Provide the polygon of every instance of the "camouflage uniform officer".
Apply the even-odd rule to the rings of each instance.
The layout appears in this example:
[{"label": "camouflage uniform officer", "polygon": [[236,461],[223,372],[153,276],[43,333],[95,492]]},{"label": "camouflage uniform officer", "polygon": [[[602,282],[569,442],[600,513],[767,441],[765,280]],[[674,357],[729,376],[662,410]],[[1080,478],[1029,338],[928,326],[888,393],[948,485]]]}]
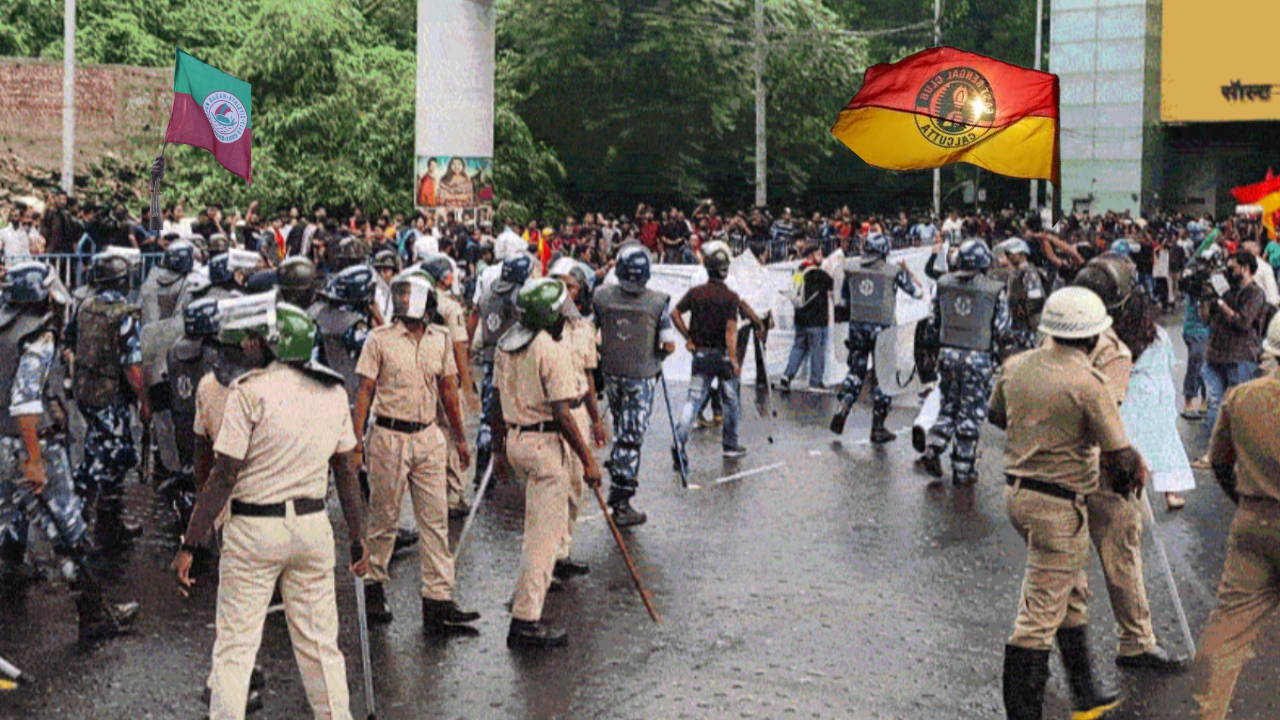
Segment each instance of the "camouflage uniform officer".
[{"label": "camouflage uniform officer", "polygon": [[169,410],[172,419],[175,445],[181,471],[176,482],[167,487],[182,528],[187,525],[197,490],[193,473],[196,406],[196,392],[204,376],[213,370],[217,360],[218,300],[210,298],[200,298],[183,309],[184,335],[169,351],[167,364],[170,403]]},{"label": "camouflage uniform officer", "polygon": [[455,583],[453,558],[449,548],[445,467],[447,463],[445,436],[437,426],[437,400],[442,400],[464,467],[468,459],[457,395],[456,366],[448,332],[428,321],[436,312],[436,292],[430,281],[412,272],[394,279],[390,285],[395,323],[372,330],[355,367],[361,381],[355,412],[356,437],[360,441],[372,410],[374,418],[365,446],[371,492],[368,535],[370,585],[366,597],[369,619],[386,623],[392,619],[384,588],[404,494],[408,489],[422,540],[420,554],[423,629],[439,634],[479,619],[479,613],[461,611],[452,600]]},{"label": "camouflage uniform officer", "polygon": [[1280,448],[1276,442],[1276,428],[1280,423],[1280,378],[1273,362],[1280,354],[1280,316],[1272,320],[1262,347],[1270,370],[1266,376],[1230,389],[1223,400],[1210,444],[1209,455],[1217,480],[1237,507],[1230,530],[1226,560],[1217,593],[1219,602],[1201,635],[1194,670],[1196,697],[1200,707],[1200,720],[1226,720],[1235,685],[1246,661],[1253,656],[1252,647],[1268,618],[1274,617],[1280,598],[1280,536],[1275,530],[1280,523]]},{"label": "camouflage uniform officer", "polygon": [[[1157,643],[1145,587],[1142,552],[1143,514],[1140,499],[1113,491],[1104,481],[1097,491],[1089,494],[1089,531],[1103,569],[1117,629],[1119,648],[1116,662],[1119,667],[1157,670],[1163,672],[1180,672],[1186,668],[1186,659],[1173,656]],[[1140,291],[1135,281],[1136,267],[1126,258],[1109,253],[1093,259],[1078,272],[1073,284],[1087,288],[1102,298],[1114,323],[1101,337],[1090,358],[1095,368],[1105,375],[1108,388],[1119,406],[1125,400],[1133,363],[1131,351],[1116,331],[1139,327],[1134,314],[1143,312],[1143,303],[1129,300],[1135,291]]]},{"label": "camouflage uniform officer", "polygon": [[314,291],[316,279],[316,271],[314,263],[308,258],[300,256],[293,256],[284,260],[277,269],[279,280],[278,286],[281,300],[299,307],[310,308],[314,300]]},{"label": "camouflage uniform officer", "polygon": [[1089,511],[1086,496],[1099,488],[1099,450],[1113,489],[1124,494],[1141,490],[1144,472],[1140,458],[1130,445],[1117,408],[1101,373],[1090,363],[1089,354],[1112,321],[1099,297],[1084,288],[1070,287],[1053,294],[1046,303],[1038,331],[1055,338],[1055,344],[1014,356],[1004,365],[990,400],[989,420],[1006,431],[1006,501],[1010,520],[1028,544],[1027,564],[1013,633],[1005,649],[1003,689],[1007,717],[1011,720],[1029,720],[1041,718],[1051,650],[1056,639],[1068,677],[1074,707],[1073,718],[1101,718],[1119,702],[1119,694],[1100,692],[1093,681],[1087,636],[1088,609]]},{"label": "camouflage uniform officer", "polygon": [[509,257],[502,262],[499,279],[483,292],[478,304],[479,330],[473,336],[473,350],[478,359],[481,375],[481,411],[476,443],[475,483],[478,487],[490,461],[493,429],[493,416],[498,410],[494,397],[494,354],[499,338],[518,321],[515,305],[517,291],[532,274],[534,262],[532,256],[523,253]]},{"label": "camouflage uniform officer", "polygon": [[[63,571],[76,589],[80,638],[85,639],[112,636],[125,631],[139,613],[138,603],[115,605],[105,603],[96,581],[97,571],[87,566],[88,551],[82,501],[73,487],[66,444],[67,406],[63,388],[62,364],[58,344],[59,306],[70,299],[50,268],[41,262],[19,263],[8,270],[2,287],[3,305],[0,309],[0,396],[6,404],[0,414],[0,563],[11,569],[23,565],[29,524],[36,526],[52,543],[56,554],[63,559]],[[34,495],[43,495],[44,508]]]},{"label": "camouflage uniform officer", "polygon": [[191,294],[189,283],[194,273],[196,247],[188,241],[179,240],[167,246],[159,264],[151,271],[140,289],[142,312],[141,318],[144,326],[175,315],[181,311]]},{"label": "camouflage uniform officer", "polygon": [[888,264],[889,240],[882,234],[874,234],[867,238],[864,253],[859,261],[853,261],[846,268],[846,281],[842,291],[843,303],[850,308],[848,372],[838,393],[841,407],[831,421],[830,428],[835,434],[841,434],[851,409],[869,378],[873,401],[871,442],[880,444],[892,441],[897,436],[885,427],[892,400],[878,386],[871,364],[879,334],[895,324],[896,296],[899,289],[917,299],[923,294],[920,284],[904,262],[895,267]]},{"label": "camouflage uniform officer", "polygon": [[102,253],[95,256],[91,270],[93,294],[76,307],[66,329],[67,341],[74,349],[73,388],[76,402],[86,424],[82,461],[74,474],[78,492],[96,502],[95,528],[102,549],[119,549],[141,533],[141,526],[124,521],[124,476],[138,464],[138,457],[131,434],[131,397],[137,399],[143,422],[149,420],[150,410],[144,391],[137,308],[126,300],[124,293],[128,282],[128,263],[123,257]]},{"label": "camouflage uniform officer", "polygon": [[352,266],[330,277],[321,293],[321,299],[307,311],[315,321],[319,337],[320,360],[323,364],[339,373],[343,377],[350,401],[353,407],[360,382],[355,368],[366,338],[373,325],[370,310],[374,287],[374,272],[369,266],[361,264]]},{"label": "camouflage uniform officer", "polygon": [[1012,354],[1034,348],[1038,343],[1037,332],[1039,316],[1047,295],[1042,272],[1028,260],[1030,250],[1026,242],[1020,238],[1015,237],[999,243],[1010,265],[1007,274],[1010,310],[1012,319],[1012,333],[1008,352]]},{"label": "camouflage uniform officer", "polygon": [[[580,394],[571,405],[573,417],[583,438],[590,437],[596,449],[605,447],[609,439],[597,403],[593,370],[598,366],[597,332],[594,323],[583,314],[583,308],[590,312],[591,280],[594,276],[586,266],[568,257],[556,260],[549,269],[548,275],[564,283],[571,301],[565,305],[566,324],[561,343],[566,346],[573,363]],[[589,573],[588,564],[571,559],[573,532],[583,501],[583,467],[575,459],[570,479],[569,514],[566,534],[558,549],[554,575],[560,579]]]},{"label": "camouflage uniform officer", "polygon": [[970,485],[978,480],[976,465],[981,428],[985,420],[995,363],[993,349],[1006,340],[1011,325],[1004,286],[982,275],[991,266],[991,255],[982,239],[968,239],[961,244],[957,260],[957,270],[940,278],[929,321],[942,347],[940,355],[940,378],[941,406],[938,416],[927,436],[928,446],[920,462],[931,475],[942,477],[941,456],[954,437],[952,456],[953,482],[957,485]]},{"label": "camouflage uniform officer", "polygon": [[600,361],[616,439],[606,466],[610,475],[609,503],[616,523],[621,526],[643,523],[647,516],[631,507],[630,501],[637,491],[643,439],[648,432],[657,378],[662,371],[661,360],[675,350],[676,334],[669,315],[670,298],[666,294],[646,288],[652,270],[649,252],[640,244],[634,243],[623,247],[618,254],[615,269],[617,285],[605,285],[593,294],[592,303],[601,335]]},{"label": "camouflage uniform officer", "polygon": [[[455,361],[458,367],[458,380],[461,390],[469,405],[478,408],[479,404],[472,375],[471,356],[464,308],[451,294],[454,278],[453,264],[447,256],[437,255],[425,259],[420,266],[433,282],[437,292],[439,318],[450,334]],[[466,502],[461,463],[456,448],[457,438],[448,443],[449,450],[447,472],[450,516],[464,516],[470,509]]]},{"label": "camouflage uniform officer", "polygon": [[224,528],[211,685],[211,719],[243,719],[253,666],[272,592],[279,579],[295,655],[314,717],[350,720],[344,658],[337,644],[338,627],[334,571],[335,560],[333,531],[324,508],[331,469],[352,542],[353,572],[364,574],[362,503],[355,468],[356,439],[340,377],[313,361],[315,326],[301,309],[282,303],[269,312],[240,319],[223,318],[220,336],[225,343],[239,340],[249,365],[260,367],[235,381],[214,446],[216,461],[208,483],[201,494],[173,566],[181,587],[189,589],[193,550],[208,536],[217,517],[230,500],[231,516]]},{"label": "camouflage uniform officer", "polygon": [[257,267],[260,261],[259,257],[256,253],[232,248],[226,252],[212,258],[207,267],[210,286],[199,297],[222,299],[239,296],[245,289],[246,282],[251,274]]},{"label": "camouflage uniform officer", "polygon": [[521,318],[499,341],[494,370],[498,428],[495,447],[503,449],[517,480],[526,485],[525,521],[521,571],[516,588],[507,643],[509,649],[567,645],[565,631],[552,629],[542,622],[543,604],[552,579],[558,545],[567,531],[572,454],[577,456],[584,468],[584,481],[595,488],[600,483],[600,470],[572,414],[571,404],[579,394],[571,358],[559,339],[564,335],[563,307],[569,302],[567,289],[557,280],[548,278],[529,281],[517,296]]}]

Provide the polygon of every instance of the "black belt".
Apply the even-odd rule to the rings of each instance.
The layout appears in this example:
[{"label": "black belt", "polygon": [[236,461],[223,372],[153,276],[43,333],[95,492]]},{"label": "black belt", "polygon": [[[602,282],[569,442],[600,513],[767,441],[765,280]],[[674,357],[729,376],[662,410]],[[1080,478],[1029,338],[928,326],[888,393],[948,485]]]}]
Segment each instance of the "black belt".
[{"label": "black belt", "polygon": [[388,417],[379,416],[375,420],[375,425],[400,433],[413,434],[426,429],[433,423],[421,423],[406,421]]},{"label": "black belt", "polygon": [[1019,484],[1021,488],[1067,500],[1075,501],[1080,498],[1080,494],[1056,484],[1029,478],[1023,478],[1010,475],[1006,475],[1006,485],[1012,486]]},{"label": "black belt", "polygon": [[525,433],[559,433],[559,425],[554,421],[547,421],[529,425],[514,425],[510,427]]},{"label": "black belt", "polygon": [[306,515],[324,511],[326,506],[324,499],[302,498],[273,504],[254,504],[232,499],[231,504],[231,511],[233,515],[256,517],[287,517],[287,502],[293,502],[295,515]]}]

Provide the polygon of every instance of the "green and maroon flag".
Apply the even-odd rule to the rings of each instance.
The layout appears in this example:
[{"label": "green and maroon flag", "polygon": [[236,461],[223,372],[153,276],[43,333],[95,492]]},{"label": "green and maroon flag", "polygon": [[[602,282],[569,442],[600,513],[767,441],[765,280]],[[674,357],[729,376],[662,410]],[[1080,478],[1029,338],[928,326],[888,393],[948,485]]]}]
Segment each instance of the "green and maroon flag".
[{"label": "green and maroon flag", "polygon": [[211,151],[219,163],[251,184],[251,85],[201,61],[177,48],[174,81],[174,98],[165,141],[195,146]]}]

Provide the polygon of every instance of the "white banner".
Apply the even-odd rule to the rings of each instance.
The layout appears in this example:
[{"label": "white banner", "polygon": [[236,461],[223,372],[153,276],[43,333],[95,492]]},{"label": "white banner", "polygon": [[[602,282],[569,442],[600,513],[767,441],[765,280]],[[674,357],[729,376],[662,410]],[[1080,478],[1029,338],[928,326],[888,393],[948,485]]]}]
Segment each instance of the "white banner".
[{"label": "white banner", "polygon": [[493,0],[418,0],[417,16],[416,157],[439,156],[469,158],[491,158],[493,154],[493,118],[495,59]]},{"label": "white banner", "polygon": [[[766,349],[766,371],[775,382],[785,369],[794,339],[794,309],[786,294],[798,265],[795,261],[761,266],[749,252],[734,258],[727,284],[744,299],[760,317],[771,312],[774,322]],[[931,251],[928,247],[892,252],[890,263],[904,262],[926,287],[924,298],[919,301],[899,291],[896,316],[898,325],[909,327],[896,333],[897,359],[906,366],[898,367],[904,380],[909,373],[913,335],[911,326],[928,316],[934,284],[923,272]],[[700,265],[654,265],[648,287],[671,295],[673,308],[689,289],[706,281],[706,271]],[[847,323],[833,324],[828,343],[825,384],[838,383],[845,375],[847,357],[844,342],[848,334]],[[664,362],[664,372],[671,381],[687,381],[690,377],[691,355],[683,345],[679,345],[676,352]],[[754,383],[756,374],[753,348],[744,360],[742,378],[744,385]],[[843,274],[836,269],[844,258],[835,255],[823,266],[835,271],[836,286],[835,301],[839,300]],[[807,378],[807,366],[800,374]]]}]

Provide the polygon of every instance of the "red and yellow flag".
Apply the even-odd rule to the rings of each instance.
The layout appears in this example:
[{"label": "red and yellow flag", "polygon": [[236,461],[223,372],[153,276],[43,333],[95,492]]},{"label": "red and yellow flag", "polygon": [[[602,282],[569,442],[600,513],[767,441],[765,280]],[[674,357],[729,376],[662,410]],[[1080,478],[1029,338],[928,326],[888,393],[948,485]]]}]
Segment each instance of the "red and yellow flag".
[{"label": "red and yellow flag", "polygon": [[831,132],[870,165],[893,170],[927,169],[963,161],[1011,177],[1049,180],[1057,184],[1060,178],[1059,115],[1059,83],[1057,75],[1031,70],[946,46],[919,52],[896,63],[875,65],[866,71],[862,87],[839,116]]}]

